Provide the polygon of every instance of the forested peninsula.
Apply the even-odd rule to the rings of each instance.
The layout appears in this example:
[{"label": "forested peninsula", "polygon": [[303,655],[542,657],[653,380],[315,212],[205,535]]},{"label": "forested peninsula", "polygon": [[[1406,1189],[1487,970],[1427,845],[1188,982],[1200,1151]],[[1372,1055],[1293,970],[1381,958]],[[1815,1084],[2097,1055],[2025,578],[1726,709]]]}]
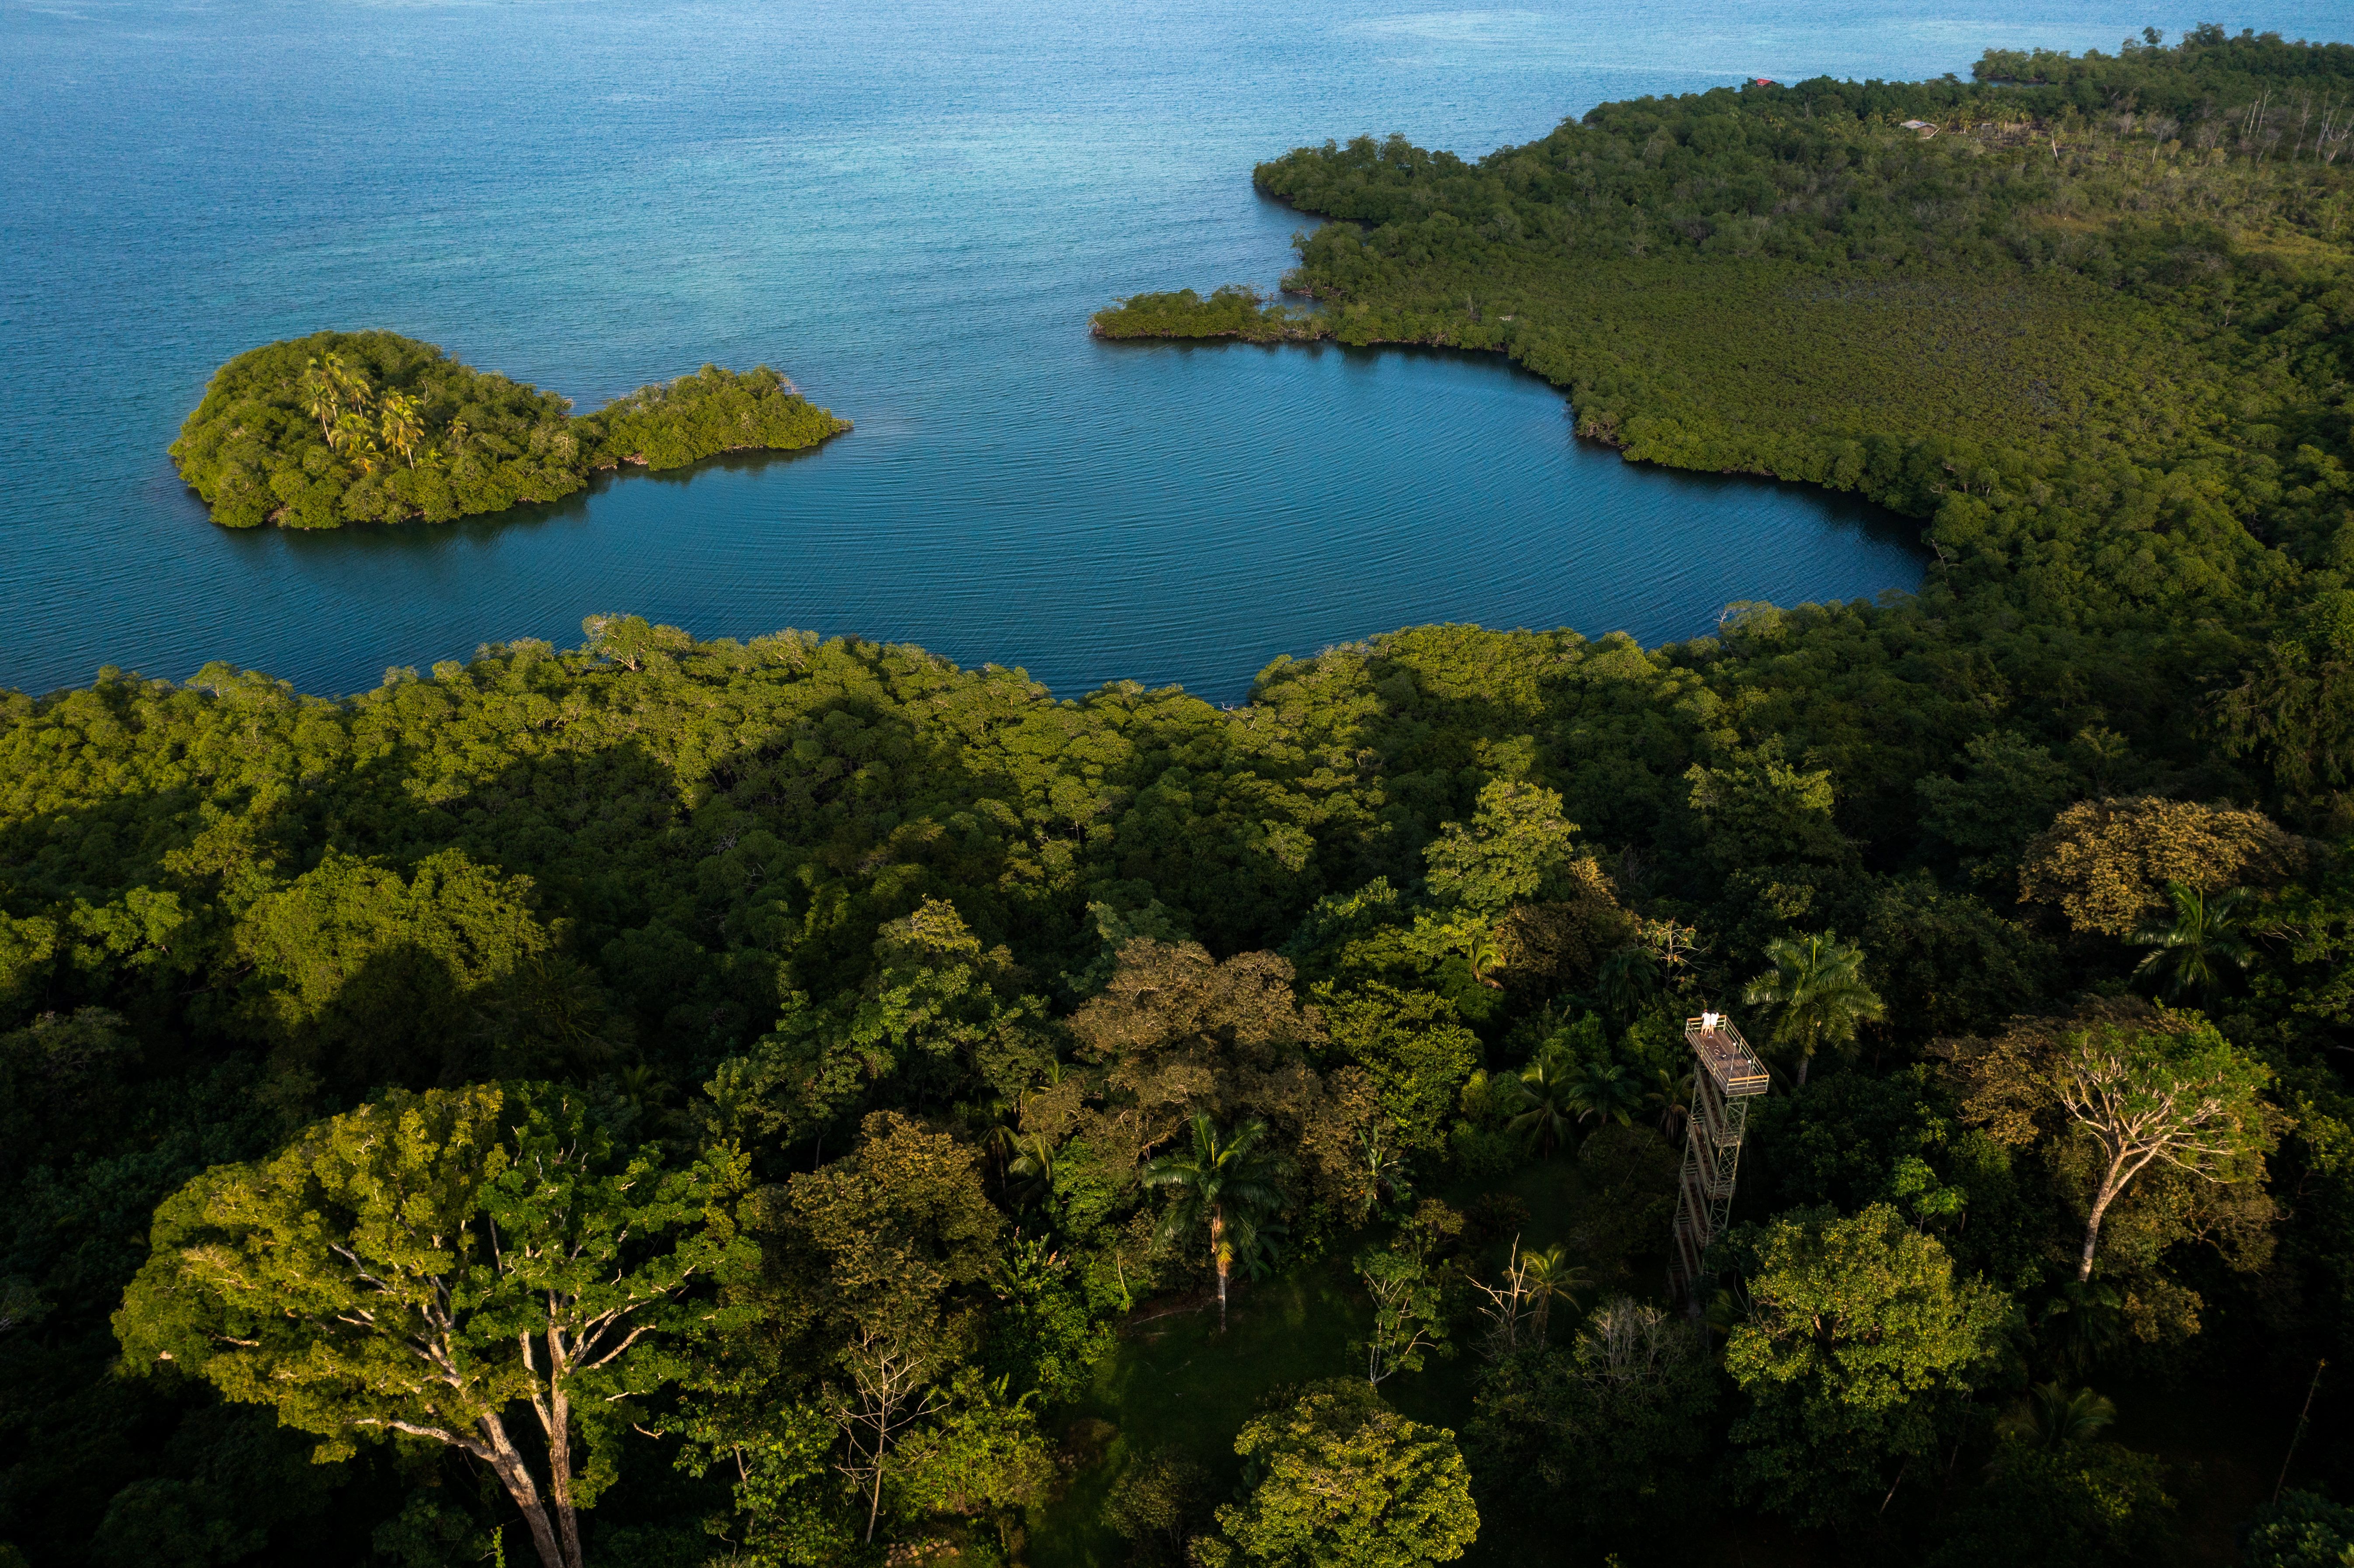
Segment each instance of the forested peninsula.
[{"label": "forested peninsula", "polygon": [[[1421,1563],[2344,1564],[2354,1545],[2354,310],[2342,151],[2354,51],[2206,31],[2106,56],[1988,56],[1975,83],[1807,84],[1615,106],[1475,165],[1391,143],[1292,154],[1260,177],[1338,217],[1304,248],[1323,323],[1342,337],[1505,347],[1574,389],[1582,418],[1638,456],[1813,475],[1917,512],[1938,557],[1919,593],[1876,603],[1731,607],[1714,635],[1647,650],[1625,635],[1426,625],[1269,664],[1237,708],[1127,683],[1059,698],[1016,671],[790,630],[741,642],[599,614],[577,648],[504,643],[334,702],[227,665],[0,703],[0,1563],[1138,1564],[1164,1568],[1413,1568]],[[1680,1207],[1715,1179],[1729,1103],[1692,1048],[1734,1030],[1758,1054],[1733,1191],[1696,1283],[1671,1274]],[[1260,298],[1129,301],[1136,318],[1288,334]]]},{"label": "forested peninsula", "polygon": [[682,467],[724,451],[808,449],[852,426],[804,399],[779,373],[764,366],[744,374],[710,366],[666,385],[650,385],[587,416],[572,416],[568,399],[452,360],[437,346],[381,331],[352,334],[325,332],[251,349],[221,366],[169,450],[183,479],[208,503],[215,522],[229,526],[335,527],[350,522],[445,521],[562,497],[584,487],[591,471],[628,465],[660,470]]},{"label": "forested peninsula", "polygon": [[1094,318],[1101,337],[1328,338],[1349,344],[1416,344],[1502,352],[1568,393],[1582,433],[1617,444],[1634,460],[1821,482],[1937,522],[1930,539],[1944,553],[2011,553],[2069,534],[2128,492],[2143,508],[2272,507],[2271,529],[2328,529],[2338,482],[2331,430],[2312,428],[2337,370],[2326,351],[2354,259],[2354,46],[2295,44],[2209,26],[2177,44],[2080,57],[1989,51],[1965,82],[1808,81],[1604,104],[1541,140],[1470,162],[1391,138],[1299,149],[1257,167],[1257,188],[1331,221],[1306,235],[1285,288],[1319,302],[1312,315],[1241,289],[1136,295]]}]

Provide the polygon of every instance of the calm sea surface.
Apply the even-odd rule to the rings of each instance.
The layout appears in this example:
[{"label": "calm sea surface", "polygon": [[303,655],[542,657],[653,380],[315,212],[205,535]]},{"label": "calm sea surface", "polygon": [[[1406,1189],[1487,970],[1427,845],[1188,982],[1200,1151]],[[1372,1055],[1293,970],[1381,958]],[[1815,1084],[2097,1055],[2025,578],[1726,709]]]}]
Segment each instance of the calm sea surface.
[{"label": "calm sea surface", "polygon": [[[1250,164],[1305,141],[1392,131],[1469,154],[1532,138],[1599,101],[1768,77],[1961,73],[1986,45],[2105,46],[2154,20],[2146,0],[1744,0],[1441,11],[1261,0],[828,0],[170,4],[0,0],[0,683],[37,692],[87,681],[101,663],[179,678],[220,657],[336,694],[508,637],[575,641],[584,613],[630,609],[711,636],[799,628],[920,643],[961,662],[1018,664],[1065,694],[1129,677],[1233,700],[1266,661],[1408,623],[1452,619],[1676,639],[1706,630],[1727,600],[1863,597],[1919,580],[1909,526],[1797,488],[1646,471],[1575,440],[1561,397],[1495,360],[1404,352],[1097,344],[1087,313],[1131,291],[1278,278],[1300,218],[1253,195]],[[859,428],[817,454],[610,482],[566,503],[449,527],[233,533],[211,525],[163,453],[216,364],[249,345],[325,327],[390,327],[574,397],[581,408],[707,363],[773,363]],[[2314,37],[2349,32],[2341,0],[2266,0],[2222,20]]]}]

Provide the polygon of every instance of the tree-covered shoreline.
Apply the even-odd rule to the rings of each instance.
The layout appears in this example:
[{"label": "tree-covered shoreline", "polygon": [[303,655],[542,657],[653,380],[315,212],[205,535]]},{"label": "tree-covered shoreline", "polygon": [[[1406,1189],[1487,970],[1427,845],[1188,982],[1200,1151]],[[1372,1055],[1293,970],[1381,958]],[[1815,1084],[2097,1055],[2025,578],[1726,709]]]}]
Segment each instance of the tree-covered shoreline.
[{"label": "tree-covered shoreline", "polygon": [[674,469],[725,451],[808,449],[852,426],[808,402],[770,367],[741,373],[709,366],[666,385],[646,387],[587,416],[572,416],[568,400],[454,361],[437,347],[387,333],[323,333],[249,350],[221,366],[169,450],[181,474],[225,526],[333,527],[350,522],[447,521],[559,498],[584,487],[590,473],[620,466]]},{"label": "tree-covered shoreline", "polygon": [[[1393,143],[1307,151],[1265,167],[1335,209],[1302,259],[1337,335],[1485,334],[1590,377],[1580,412],[1639,456],[1813,476],[1924,516],[1938,567],[1884,603],[1731,606],[1716,634],[1647,650],[1623,633],[1416,626],[1267,665],[1236,708],[1129,682],[1060,698],[1016,671],[790,630],[741,642],[599,614],[576,649],[514,641],[332,702],[233,666],[0,700],[0,1563],[752,1564],[1377,1568],[1526,1562],[2314,1568],[2354,1554],[2354,1445],[2335,1372],[2354,1360],[2354,315],[2332,128],[2354,53],[2200,29],[2182,48],[1987,58],[1979,83],[1822,84],[1614,106],[1477,167]],[[1730,1012],[1769,1068],[1697,1319],[1664,1287],[1695,1097],[1687,1022]],[[1257,296],[1136,296],[1129,325],[1287,334]],[[2017,102],[2042,146],[1900,119]],[[1909,392],[1874,370],[1873,334],[1926,346]],[[1841,318],[1802,376],[1758,344],[1807,344]]]},{"label": "tree-covered shoreline", "polygon": [[[1285,288],[1322,306],[1284,334],[1501,351],[1565,390],[1582,430],[1641,461],[1825,483],[1926,518],[1955,495],[2047,508],[2086,470],[2175,466],[2187,455],[2272,470],[2296,488],[2328,481],[2305,468],[2298,362],[2354,241],[2354,167],[2328,96],[2354,84],[2354,46],[2301,46],[2202,26],[2179,44],[2073,58],[1988,53],[1967,82],[1807,81],[1603,104],[1540,141],[1470,162],[1393,138],[1297,149],[1254,170],[1257,189],[1331,221],[1306,236]],[[1221,295],[1140,294],[1093,318],[1104,336],[1229,335],[1235,306]],[[2225,412],[2224,381],[2257,409]]]},{"label": "tree-covered shoreline", "polygon": [[1225,285],[1205,299],[1191,290],[1133,296],[1097,314],[1090,321],[1092,335],[1112,340],[1157,338],[1205,339],[1231,337],[1251,342],[1312,341],[1331,334],[1329,326],[1312,315],[1293,311],[1244,285]]}]

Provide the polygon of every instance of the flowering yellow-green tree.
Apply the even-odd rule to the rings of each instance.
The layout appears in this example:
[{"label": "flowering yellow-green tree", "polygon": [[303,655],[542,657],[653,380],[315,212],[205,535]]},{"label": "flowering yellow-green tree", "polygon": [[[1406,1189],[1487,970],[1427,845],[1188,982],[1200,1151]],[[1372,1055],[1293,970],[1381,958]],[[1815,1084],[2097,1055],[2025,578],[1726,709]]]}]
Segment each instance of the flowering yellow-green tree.
[{"label": "flowering yellow-green tree", "polygon": [[1976,1277],[1959,1277],[1939,1241],[1914,1230],[1891,1206],[1876,1203],[1852,1218],[1798,1211],[1740,1242],[1752,1311],[1731,1329],[1723,1366],[1749,1399],[1749,1409],[1734,1425],[1737,1477],[1750,1496],[1803,1523],[1828,1522],[1863,1498],[1893,1489],[1913,1459],[1930,1453],[1958,1404],[1997,1370],[2010,1306],[2004,1294]]},{"label": "flowering yellow-green tree", "polygon": [[1457,1560],[1477,1537],[1479,1517],[1453,1432],[1413,1423],[1388,1408],[1370,1386],[1354,1379],[1313,1384],[1293,1399],[1245,1425],[1234,1446],[1257,1478],[1244,1500],[1217,1510],[1219,1534],[1194,1542],[1195,1560],[1205,1568],[1409,1568]]}]

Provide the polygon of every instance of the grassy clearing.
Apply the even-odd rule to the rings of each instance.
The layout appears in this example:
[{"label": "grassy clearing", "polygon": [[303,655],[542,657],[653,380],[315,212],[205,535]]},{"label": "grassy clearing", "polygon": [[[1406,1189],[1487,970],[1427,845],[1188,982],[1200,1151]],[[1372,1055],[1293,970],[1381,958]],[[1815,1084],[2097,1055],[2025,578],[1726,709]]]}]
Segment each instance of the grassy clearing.
[{"label": "grassy clearing", "polygon": [[1104,1499],[1129,1466],[1163,1446],[1180,1449],[1209,1470],[1222,1494],[1239,1479],[1239,1463],[1231,1449],[1235,1435],[1267,1389],[1341,1374],[1352,1364],[1348,1340],[1362,1330],[1367,1313],[1341,1259],[1325,1259],[1247,1290],[1235,1302],[1226,1332],[1220,1334],[1214,1306],[1142,1321],[1124,1333],[1118,1351],[1099,1368],[1094,1388],[1064,1425],[1066,1446],[1085,1457],[1066,1491],[1033,1522],[1028,1560],[1036,1568],[1116,1568],[1126,1560],[1126,1544],[1100,1518]]},{"label": "grassy clearing", "polygon": [[[1026,1560],[1034,1568],[1120,1568],[1127,1544],[1101,1520],[1102,1504],[1129,1467],[1161,1447],[1176,1447],[1206,1467],[1221,1495],[1241,1478],[1232,1445],[1235,1434],[1270,1389],[1352,1373],[1360,1364],[1351,1342],[1364,1330],[1370,1308],[1349,1268],[1347,1246],[1239,1293],[1223,1335],[1213,1305],[1167,1313],[1168,1302],[1147,1304],[1124,1332],[1116,1353],[1100,1367],[1089,1393],[1062,1422],[1063,1444],[1080,1460],[1067,1489],[1032,1520]],[[1524,1246],[1569,1245],[1606,1233],[1598,1209],[1622,1201],[1567,1156],[1530,1163],[1499,1181],[1463,1181],[1438,1195],[1467,1209],[1493,1194],[1518,1200],[1528,1214],[1517,1233]],[[1385,1383],[1384,1395],[1408,1417],[1459,1432],[1470,1417],[1479,1359],[1476,1318],[1458,1326],[1459,1353]],[[1465,1563],[1471,1566],[1545,1560],[1543,1524],[1491,1516]],[[1664,1230],[1658,1255],[1593,1258],[1589,1265],[1644,1296],[1655,1293],[1664,1267]],[[1493,1275],[1514,1237],[1484,1236],[1472,1260],[1476,1272]]]}]

